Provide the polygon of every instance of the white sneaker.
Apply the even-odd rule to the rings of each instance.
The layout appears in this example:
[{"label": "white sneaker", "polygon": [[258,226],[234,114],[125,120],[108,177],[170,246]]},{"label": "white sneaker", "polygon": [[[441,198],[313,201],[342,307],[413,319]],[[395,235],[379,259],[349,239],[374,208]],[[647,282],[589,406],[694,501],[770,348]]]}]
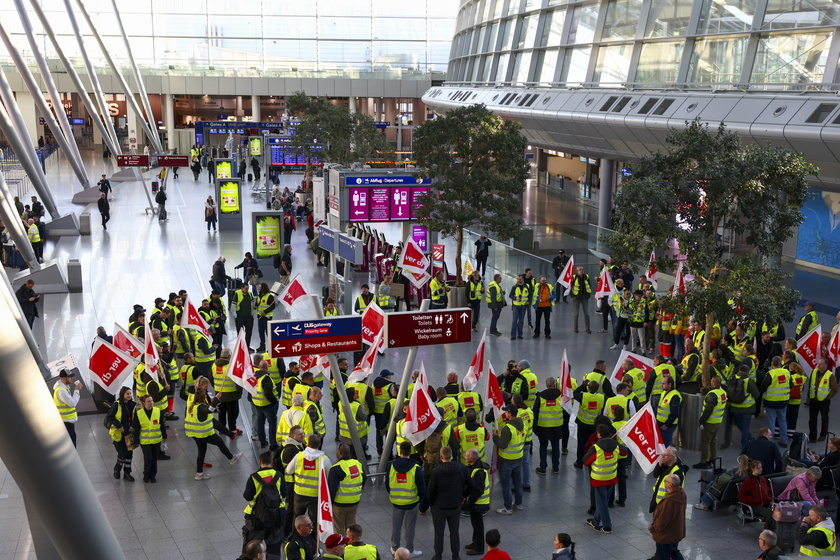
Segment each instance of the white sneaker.
[{"label": "white sneaker", "polygon": [[203,473],[196,473],[195,477],[195,480],[206,480],[211,478],[208,474],[201,472]]},{"label": "white sneaker", "polygon": [[423,552],[418,550],[415,550],[410,552],[410,558],[415,558],[419,557],[423,555]]},{"label": "white sneaker", "polygon": [[524,510],[524,509],[523,505],[519,504],[514,504],[513,507],[514,510]]},{"label": "white sneaker", "polygon": [[512,515],[514,511],[510,510],[507,509],[503,507],[498,509],[495,512],[503,515]]},{"label": "white sneaker", "polygon": [[710,510],[709,506],[702,502],[698,502],[700,503],[694,504],[695,509],[707,511]]},{"label": "white sneaker", "polygon": [[396,555],[396,547],[395,549],[392,545],[389,550],[391,555],[394,556]]},{"label": "white sneaker", "polygon": [[232,465],[236,464],[240,460],[241,460],[243,456],[243,452],[238,452],[240,453],[235,454],[231,460],[228,462]]},{"label": "white sneaker", "polygon": [[168,446],[167,442],[162,442],[161,445],[161,451],[165,451],[164,452],[168,450]]},{"label": "white sneaker", "polygon": [[611,350],[614,350],[618,348],[618,344],[615,344],[610,347]]}]

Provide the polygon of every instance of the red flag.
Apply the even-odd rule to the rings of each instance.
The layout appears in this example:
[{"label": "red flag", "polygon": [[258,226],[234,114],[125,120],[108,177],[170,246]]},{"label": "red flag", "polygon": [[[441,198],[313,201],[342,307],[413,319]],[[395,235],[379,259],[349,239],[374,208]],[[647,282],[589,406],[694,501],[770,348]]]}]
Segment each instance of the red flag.
[{"label": "red flag", "polygon": [[385,347],[384,334],[385,314],[383,310],[378,306],[374,300],[369,303],[362,314],[362,341],[366,344],[372,345],[379,334],[383,335],[379,340],[377,349],[382,353]]},{"label": "red flag", "polygon": [[561,392],[561,402],[563,409],[571,415],[575,400],[574,399],[570,365],[567,358],[566,350],[564,349],[561,365],[561,374],[559,378],[559,388]]},{"label": "red flag", "polygon": [[644,472],[648,474],[653,470],[657,463],[659,457],[665,449],[650,402],[643,406],[625,425],[618,430],[617,434],[633,454]]},{"label": "red flag", "polygon": [[413,239],[409,236],[406,240],[404,247],[397,264],[398,267],[405,271],[421,274],[425,274],[429,264],[429,260]]},{"label": "red flag", "polygon": [[441,418],[436,406],[431,401],[428,391],[428,386],[424,367],[421,361],[420,374],[416,382],[409,404],[402,435],[410,441],[415,446],[426,439],[436,428]]},{"label": "red flag", "polygon": [[404,271],[404,274],[415,287],[419,289],[423,287],[431,278],[431,276],[426,270],[421,273],[417,273],[408,271]]},{"label": "red flag", "polygon": [[[317,520],[317,529],[320,535],[321,540],[325,543],[328,536],[334,533],[332,503],[325,469],[321,466],[319,478],[319,504]],[[353,476],[352,469],[358,469],[355,465],[350,467],[351,471],[351,476]],[[362,476],[360,471],[356,476]]]},{"label": "red flag", "polygon": [[293,305],[300,299],[305,297],[308,293],[298,275],[296,275],[293,279],[278,296],[279,300],[286,310],[288,312],[290,312]]},{"label": "red flag", "polygon": [[679,264],[676,272],[675,283],[672,291],[675,291],[680,294],[686,294],[686,285],[685,278],[683,272],[683,264],[682,260]]},{"label": "red flag", "polygon": [[599,276],[595,295],[596,299],[600,299],[604,297],[608,297],[617,292],[611,276],[606,265],[601,271]]},{"label": "red flag", "polygon": [[467,373],[463,381],[465,391],[472,391],[481,378],[484,372],[485,356],[486,332],[486,328],[483,334],[472,360]]},{"label": "red flag", "polygon": [[144,347],[143,343],[131,334],[125,329],[116,323],[115,322],[114,327],[113,345],[133,358],[137,358],[143,353]]},{"label": "red flag", "polygon": [[818,325],[797,341],[797,353],[800,359],[799,364],[804,370],[806,375],[810,375],[811,371],[816,367],[818,359],[821,357],[821,336],[822,332],[821,325]]},{"label": "red flag", "polygon": [[658,288],[658,272],[656,268],[655,262],[655,254],[652,250],[650,257],[646,274],[648,280],[653,286],[654,290]]},{"label": "red flag", "polygon": [[143,361],[147,371],[154,377],[158,371],[158,367],[159,355],[151,333],[151,329],[147,326],[145,329],[146,336],[145,334]]},{"label": "red flag", "polygon": [[133,357],[99,337],[96,337],[88,367],[95,382],[108,392],[116,396],[124,382],[132,373],[135,367],[139,364],[139,360]]},{"label": "red flag", "polygon": [[301,357],[298,363],[301,371],[305,372],[310,371],[316,366],[318,361],[319,355],[307,355]]},{"label": "red flag", "polygon": [[199,314],[198,310],[187,297],[183,304],[183,311],[180,325],[182,328],[186,328],[198,330],[206,336],[206,337],[211,338],[213,334],[210,333],[209,326],[203,317]]},{"label": "red flag", "polygon": [[570,257],[560,275],[558,282],[560,285],[566,288],[564,295],[569,295],[571,288],[572,283],[574,279],[574,274],[575,270],[573,257],[574,256]]},{"label": "red flag", "polygon": [[493,408],[496,421],[500,419],[502,414],[502,410],[505,405],[503,396],[496,376],[491,363],[487,362],[488,367],[487,378],[483,400],[485,407],[490,406]]},{"label": "red flag", "polygon": [[238,385],[254,396],[257,392],[257,379],[254,372],[250,354],[246,341],[244,328],[241,328],[238,335],[232,354],[227,373],[230,378]]},{"label": "red flag", "polygon": [[373,372],[377,354],[376,348],[381,340],[382,333],[378,333],[360,361],[355,367],[348,377],[347,384],[364,380]]},{"label": "red flag", "polygon": [[834,370],[840,363],[840,329],[834,329],[829,342],[826,355],[824,356],[828,361],[829,369]]},{"label": "red flag", "polygon": [[624,376],[622,365],[625,359],[630,359],[633,363],[635,367],[645,372],[645,381],[653,371],[653,360],[633,353],[626,350],[622,350],[611,376],[610,381],[615,388],[622,380]]}]

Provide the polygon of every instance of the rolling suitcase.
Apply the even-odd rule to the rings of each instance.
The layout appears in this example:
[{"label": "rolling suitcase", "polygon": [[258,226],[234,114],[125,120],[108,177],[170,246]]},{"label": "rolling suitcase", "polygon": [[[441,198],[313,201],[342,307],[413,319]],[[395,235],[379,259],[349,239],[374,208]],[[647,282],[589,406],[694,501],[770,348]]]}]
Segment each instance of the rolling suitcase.
[{"label": "rolling suitcase", "polygon": [[794,521],[792,522],[776,522],[777,546],[784,551],[794,552],[797,542],[797,533],[799,525],[799,522]]},{"label": "rolling suitcase", "polygon": [[254,177],[252,173],[248,173],[247,176],[247,180],[248,182],[252,182]]}]

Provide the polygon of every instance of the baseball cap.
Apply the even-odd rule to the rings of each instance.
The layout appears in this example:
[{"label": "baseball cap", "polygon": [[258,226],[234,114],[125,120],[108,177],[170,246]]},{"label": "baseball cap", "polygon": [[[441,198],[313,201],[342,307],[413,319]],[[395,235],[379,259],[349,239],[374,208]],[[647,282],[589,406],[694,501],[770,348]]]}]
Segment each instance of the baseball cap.
[{"label": "baseball cap", "polygon": [[69,378],[75,376],[75,373],[65,369],[63,369],[59,371],[59,377],[65,377]]},{"label": "baseball cap", "polygon": [[380,373],[380,377],[389,377],[394,375],[395,374],[391,371],[387,369],[383,369]]},{"label": "baseball cap", "polygon": [[132,308],[136,311],[145,311],[145,308],[140,304],[135,304]]},{"label": "baseball cap", "polygon": [[518,415],[518,408],[515,404],[510,404],[504,407],[503,406],[503,411],[508,412],[516,416]]},{"label": "baseball cap", "polygon": [[327,537],[325,544],[325,548],[334,548],[340,545],[344,544],[348,544],[350,541],[348,537],[337,534],[332,534]]},{"label": "baseball cap", "polygon": [[562,249],[561,249],[557,252],[560,253],[564,254],[566,252]]}]

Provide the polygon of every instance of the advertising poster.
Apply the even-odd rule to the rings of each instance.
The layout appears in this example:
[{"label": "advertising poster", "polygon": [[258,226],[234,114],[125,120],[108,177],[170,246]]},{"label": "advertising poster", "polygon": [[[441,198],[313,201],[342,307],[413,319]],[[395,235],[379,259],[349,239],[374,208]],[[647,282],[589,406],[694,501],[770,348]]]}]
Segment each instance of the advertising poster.
[{"label": "advertising poster", "polygon": [[216,178],[221,179],[228,179],[233,177],[232,172],[232,162],[229,160],[216,160],[215,174]]},{"label": "advertising poster", "polygon": [[840,267],[840,228],[836,227],[840,224],[840,193],[811,190],[809,198],[802,207],[803,223],[799,226],[797,242],[796,258],[806,261],[830,267]]},{"label": "advertising poster", "polygon": [[220,210],[222,214],[240,214],[240,200],[239,183],[236,181],[221,181],[219,184],[220,197],[219,204]]},{"label": "advertising poster", "polygon": [[270,258],[280,252],[280,228],[281,224],[279,215],[255,216],[255,258],[259,259]]},{"label": "advertising poster", "polygon": [[262,137],[251,136],[249,139],[249,152],[250,156],[262,156]]}]

